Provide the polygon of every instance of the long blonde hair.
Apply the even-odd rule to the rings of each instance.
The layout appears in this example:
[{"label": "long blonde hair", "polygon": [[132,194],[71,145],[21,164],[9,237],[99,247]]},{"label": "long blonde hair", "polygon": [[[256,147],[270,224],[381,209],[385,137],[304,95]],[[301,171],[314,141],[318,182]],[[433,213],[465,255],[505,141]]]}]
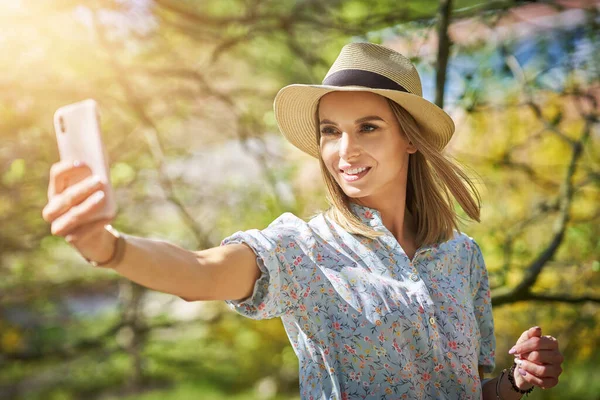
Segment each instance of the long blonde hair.
[{"label": "long blonde hair", "polygon": [[[419,247],[444,242],[452,238],[454,228],[460,232],[458,225],[459,216],[453,206],[451,194],[471,220],[480,221],[481,198],[473,182],[451,158],[432,147],[414,119],[407,111],[394,101],[387,99],[389,105],[397,118],[401,128],[407,139],[416,147],[417,151],[409,156],[409,165],[407,181],[406,206],[414,218],[416,229],[416,242]],[[327,199],[330,206],[323,214],[350,233],[373,239],[383,234],[363,223],[351,210],[350,200],[329,172],[321,157],[319,157],[321,171],[327,190]],[[320,130],[317,129],[317,142],[320,143]]]}]

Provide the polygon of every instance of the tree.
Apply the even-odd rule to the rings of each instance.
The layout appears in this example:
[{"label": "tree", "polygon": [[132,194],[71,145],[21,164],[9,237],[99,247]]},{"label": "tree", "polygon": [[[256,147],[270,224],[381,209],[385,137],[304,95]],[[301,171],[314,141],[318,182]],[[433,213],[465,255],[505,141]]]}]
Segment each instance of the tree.
[{"label": "tree", "polygon": [[[592,289],[598,285],[598,201],[597,12],[592,3],[579,14],[585,19],[546,30],[529,26],[529,37],[503,36],[499,28],[529,15],[510,1],[487,2],[381,1],[374,4],[361,1],[208,1],[197,3],[163,0],[146,3],[60,1],[4,7],[2,23],[12,28],[5,35],[0,83],[0,131],[2,135],[0,195],[0,271],[5,278],[0,284],[0,388],[0,392],[23,396],[48,387],[91,396],[113,386],[135,391],[153,382],[168,383],[190,370],[236,388],[247,387],[261,376],[275,376],[281,386],[296,387],[295,361],[277,320],[255,324],[228,313],[210,312],[217,304],[189,322],[163,315],[151,316],[144,309],[153,293],[102,271],[91,271],[63,241],[53,237],[41,217],[49,165],[58,159],[51,124],[52,111],[61,105],[91,96],[98,100],[120,208],[116,226],[131,234],[165,237],[194,250],[213,246],[234,230],[264,226],[285,210],[304,216],[323,205],[321,188],[297,182],[308,160],[273,139],[276,129],[271,108],[273,96],[283,84],[319,82],[344,42],[365,39],[403,48],[408,43],[422,43],[409,51],[426,82],[436,69],[436,103],[452,110],[459,128],[447,152],[474,167],[486,182],[482,225],[465,224],[467,232],[482,244],[495,289],[493,300],[499,322],[513,318],[525,325],[534,313],[552,324],[563,344],[562,332],[577,332],[573,338],[597,337],[597,301]],[[108,293],[103,300],[119,298],[118,308],[107,315],[86,318],[66,309],[91,297],[90,293]],[[204,333],[183,337],[172,354],[163,351],[172,346],[159,335],[197,327]],[[76,378],[65,380],[64,370],[74,364],[98,378],[83,388]],[[505,344],[521,326],[499,324],[499,347]],[[51,359],[57,373],[44,385],[37,377]],[[593,357],[567,343],[565,354],[587,361]],[[558,1],[536,9],[552,15],[568,6]],[[531,301],[567,304],[539,310]],[[215,163],[214,153],[229,160],[233,167]],[[435,27],[441,39],[428,48]],[[17,323],[17,315],[33,315],[27,323]],[[478,34],[465,35],[460,26],[478,30]],[[597,346],[597,340],[585,339],[586,348]],[[251,180],[242,172],[261,171]],[[510,121],[510,131],[496,129]],[[246,164],[232,164],[247,154]],[[259,356],[263,371],[253,368]],[[194,175],[194,168],[208,172]],[[580,310],[581,318],[569,317]],[[243,374],[232,372],[234,364]]]}]

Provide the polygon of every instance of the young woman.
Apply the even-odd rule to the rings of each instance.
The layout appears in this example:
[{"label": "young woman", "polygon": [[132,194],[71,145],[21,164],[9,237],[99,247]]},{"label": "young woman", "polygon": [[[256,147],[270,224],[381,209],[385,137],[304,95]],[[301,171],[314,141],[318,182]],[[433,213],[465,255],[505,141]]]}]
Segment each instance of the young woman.
[{"label": "young woman", "polygon": [[420,78],[414,66],[403,55],[376,44],[354,43],[344,47],[321,85],[287,85],[275,98],[275,114],[282,133],[293,145],[319,159],[331,207],[307,222],[287,212],[264,229],[237,232],[212,249],[192,252],[165,242],[118,234],[109,224],[94,217],[102,202],[94,202],[91,194],[104,189],[90,177],[66,188],[65,180],[77,174],[91,175],[85,164],[55,163],[50,172],[49,201],[42,215],[52,226],[52,234],[63,236],[87,259],[95,261],[148,288],[174,294],[189,301],[222,299],[244,316],[259,319],[280,317],[300,362],[300,382],[302,399],[518,399],[536,385],[546,389],[557,384],[563,360],[556,340],[535,327],[524,332],[509,353],[515,355],[515,364],[493,379],[482,380],[483,372],[492,372],[495,365],[495,340],[488,279],[482,253],[474,239],[459,231],[450,194],[470,217],[479,221],[479,195],[464,173],[441,153],[454,131],[454,123],[445,112],[422,97]]}]

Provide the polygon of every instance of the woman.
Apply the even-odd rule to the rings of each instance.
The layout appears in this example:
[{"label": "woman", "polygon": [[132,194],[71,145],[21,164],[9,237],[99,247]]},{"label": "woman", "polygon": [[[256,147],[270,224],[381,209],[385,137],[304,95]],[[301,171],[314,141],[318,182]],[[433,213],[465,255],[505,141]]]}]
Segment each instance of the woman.
[{"label": "woman", "polygon": [[67,188],[63,182],[75,174],[91,174],[85,165],[54,164],[50,174],[49,201],[43,213],[55,235],[64,236],[87,260],[108,260],[100,264],[146,287],[173,294],[190,301],[223,299],[240,314],[257,319],[281,317],[300,362],[300,382],[302,399],[406,398],[411,399],[518,399],[535,386],[546,388],[557,385],[562,359],[556,340],[535,327],[524,332],[509,353],[515,355],[515,364],[495,378],[482,381],[483,373],[493,371],[495,363],[495,342],[487,273],[479,245],[470,237],[459,231],[449,193],[470,217],[479,221],[479,196],[466,176],[440,153],[454,133],[454,123],[445,112],[422,97],[420,79],[414,66],[402,55],[384,47],[367,43],[353,43],[344,47],[321,85],[287,85],[275,98],[275,114],[282,133],[295,146],[319,159],[332,208],[306,222],[287,212],[263,230],[236,232],[216,248],[192,252],[162,241],[120,235],[105,221],[92,221],[103,200],[94,203],[92,193],[104,189],[89,177]]}]

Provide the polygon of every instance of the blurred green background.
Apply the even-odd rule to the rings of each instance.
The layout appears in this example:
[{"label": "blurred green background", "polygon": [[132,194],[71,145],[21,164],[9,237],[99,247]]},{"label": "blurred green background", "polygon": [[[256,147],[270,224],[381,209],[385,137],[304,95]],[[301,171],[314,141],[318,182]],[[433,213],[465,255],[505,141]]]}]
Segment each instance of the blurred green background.
[{"label": "blurred green background", "polygon": [[128,234],[165,239],[192,250],[212,247],[237,230],[263,228],[285,210],[306,218],[326,206],[317,162],[284,142],[277,131],[271,104],[278,89],[289,83],[320,83],[342,46],[351,41],[379,42],[410,56],[420,71],[425,97],[444,107],[455,120],[457,131],[445,152],[467,167],[483,194],[482,223],[463,222],[461,229],[481,243],[493,289],[497,344],[497,372],[511,363],[507,352],[523,330],[536,324],[559,339],[566,360],[558,387],[534,391],[530,399],[600,399],[599,319],[600,247],[600,153],[598,119],[600,90],[599,11],[597,1],[482,1],[204,0],[102,0],[16,0],[0,2],[0,309],[0,399],[298,399],[298,364],[279,320],[251,321],[232,312],[221,302],[188,302],[129,283],[110,271],[90,267],[62,238],[52,236],[40,213],[46,204],[49,167],[59,159],[51,118],[58,107],[88,98],[97,99],[119,208],[115,226]]}]

